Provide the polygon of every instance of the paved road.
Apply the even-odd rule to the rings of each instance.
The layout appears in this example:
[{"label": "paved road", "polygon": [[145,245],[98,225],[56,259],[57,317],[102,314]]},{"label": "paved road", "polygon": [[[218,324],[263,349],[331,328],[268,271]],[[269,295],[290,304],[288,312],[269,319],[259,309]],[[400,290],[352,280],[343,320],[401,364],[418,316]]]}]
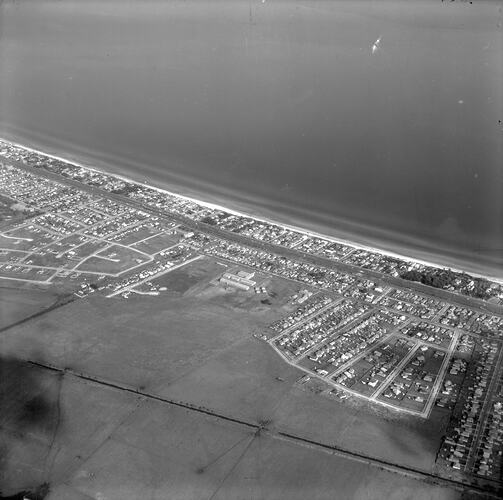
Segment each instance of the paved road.
[{"label": "paved road", "polygon": [[158,278],[163,275],[175,270],[201,258],[202,258],[201,254],[194,257],[176,265],[172,267],[164,269],[139,281],[123,287],[113,292],[106,296],[108,298],[113,297],[120,294],[133,289],[147,282]]},{"label": "paved road", "polygon": [[333,307],[344,299],[342,298],[344,297],[334,298],[331,297],[331,301],[326,305],[314,312],[307,315],[300,320],[294,323],[288,327],[282,330],[277,334],[269,339],[270,341],[274,341],[283,336],[288,334],[292,331],[301,327],[307,322],[312,320],[316,318],[328,309]]},{"label": "paved road", "polygon": [[404,356],[396,366],[388,375],[383,382],[372,394],[369,398],[374,401],[381,395],[402,369],[416,353],[421,346],[418,342],[405,356]]},{"label": "paved road", "polygon": [[434,404],[442,383],[444,379],[445,372],[446,372],[451,358],[453,354],[458,341],[459,335],[460,335],[459,331],[455,331],[454,333],[440,369],[435,380],[435,382],[430,393],[430,395],[424,410],[425,418],[428,418]]},{"label": "paved road", "polygon": [[124,195],[112,194],[99,188],[87,185],[48,171],[27,166],[17,161],[6,159],[6,161],[23,170],[103,197],[107,197],[171,222],[174,220],[191,229],[200,231],[217,238],[233,242],[309,263],[341,272],[359,276],[364,279],[374,280],[384,286],[407,289],[459,305],[469,307],[484,313],[490,312],[496,314],[503,315],[503,305],[494,304],[486,301],[435,288],[416,282],[408,281],[373,271],[360,268],[350,264],[304,253],[294,249],[290,249],[271,243],[267,243],[226,231],[214,226],[193,221],[183,216],[173,214],[165,215],[158,209],[149,207]]},{"label": "paved road", "polygon": [[471,471],[474,466],[477,455],[476,451],[478,449],[488,415],[492,408],[493,398],[495,387],[500,377],[501,372],[503,369],[502,363],[503,357],[503,349],[500,347],[497,358],[493,364],[494,369],[491,374],[489,384],[480,414],[475,434],[471,446],[468,460],[465,466],[465,470]]}]

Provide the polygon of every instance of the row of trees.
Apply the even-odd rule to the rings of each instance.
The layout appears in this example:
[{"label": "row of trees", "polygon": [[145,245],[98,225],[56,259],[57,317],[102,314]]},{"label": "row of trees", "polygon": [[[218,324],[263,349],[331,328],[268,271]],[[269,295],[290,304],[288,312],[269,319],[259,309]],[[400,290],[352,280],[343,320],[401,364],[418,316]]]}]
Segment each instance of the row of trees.
[{"label": "row of trees", "polygon": [[[475,278],[463,273],[457,273],[447,269],[431,269],[422,271],[413,270],[404,272],[400,274],[400,278],[411,281],[416,281],[435,288],[446,289],[453,285],[458,290],[467,295],[477,298],[487,299],[492,296],[490,288],[492,283],[482,278]],[[473,280],[473,286],[469,285]]]}]

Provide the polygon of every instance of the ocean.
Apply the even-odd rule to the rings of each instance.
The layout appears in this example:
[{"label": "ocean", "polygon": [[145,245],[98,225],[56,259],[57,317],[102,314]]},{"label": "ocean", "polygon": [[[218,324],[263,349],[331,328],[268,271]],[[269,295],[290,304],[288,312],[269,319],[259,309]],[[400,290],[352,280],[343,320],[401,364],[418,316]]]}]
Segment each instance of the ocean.
[{"label": "ocean", "polygon": [[185,1],[81,0],[0,1],[0,135],[17,142],[208,201],[402,254],[503,278],[503,14],[500,2],[372,1],[189,0]]}]

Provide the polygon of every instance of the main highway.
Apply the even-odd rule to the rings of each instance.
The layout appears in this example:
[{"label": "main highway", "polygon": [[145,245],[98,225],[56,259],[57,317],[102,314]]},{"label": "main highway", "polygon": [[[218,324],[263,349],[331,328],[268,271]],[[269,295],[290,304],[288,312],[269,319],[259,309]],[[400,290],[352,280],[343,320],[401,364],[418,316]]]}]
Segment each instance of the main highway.
[{"label": "main highway", "polygon": [[503,305],[494,303],[453,292],[428,286],[421,283],[406,280],[375,271],[364,269],[348,263],[310,254],[278,245],[270,242],[265,242],[224,230],[219,227],[200,222],[194,221],[185,216],[171,213],[167,214],[161,210],[155,208],[121,194],[110,193],[98,187],[88,185],[61,175],[39,168],[28,166],[19,161],[5,158],[5,162],[27,172],[89,192],[93,194],[112,199],[148,213],[170,222],[175,221],[185,226],[189,229],[202,232],[210,236],[268,252],[294,260],[301,261],[314,265],[357,276],[363,279],[373,280],[383,286],[413,290],[424,295],[437,298],[452,304],[471,308],[481,313],[503,315]]}]

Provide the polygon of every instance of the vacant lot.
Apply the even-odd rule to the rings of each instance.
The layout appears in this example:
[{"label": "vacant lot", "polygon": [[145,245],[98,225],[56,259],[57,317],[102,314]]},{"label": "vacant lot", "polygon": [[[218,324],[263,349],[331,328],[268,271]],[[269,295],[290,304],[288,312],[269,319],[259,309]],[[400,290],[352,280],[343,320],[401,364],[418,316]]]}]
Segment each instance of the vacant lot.
[{"label": "vacant lot", "polygon": [[155,254],[176,244],[178,239],[176,237],[169,235],[165,233],[160,233],[132,245],[136,249],[143,252],[147,253],[151,255]]},{"label": "vacant lot", "polygon": [[225,268],[217,263],[213,260],[204,257],[158,277],[152,280],[152,283],[160,287],[165,287],[170,291],[176,292],[180,294],[186,293],[190,288],[193,293],[204,290],[208,285],[209,282],[225,270]]},{"label": "vacant lot", "polygon": [[109,248],[98,253],[94,256],[92,256],[83,261],[77,268],[80,271],[87,271],[96,273],[113,274],[118,274],[136,266],[149,260],[145,255],[130,248],[117,245],[114,245]]},{"label": "vacant lot", "polygon": [[[0,329],[4,328],[25,318],[41,311],[53,304],[57,300],[58,296],[53,292],[45,290],[40,290],[16,288],[6,285],[0,287]],[[0,352],[2,348],[2,340],[0,340]]]},{"label": "vacant lot", "polygon": [[361,499],[388,498],[392,500],[454,500],[461,497],[455,492],[336,455],[239,424],[160,401],[145,398],[78,378],[37,368],[12,359],[1,359],[0,369],[3,375],[0,387],[4,399],[11,397],[11,403],[0,407],[2,454],[0,474],[2,495],[13,495],[21,491],[32,490],[43,483],[48,483],[50,490],[46,500],[81,500],[90,498],[112,500],[134,499],[223,500],[286,499],[290,500],[319,499]]},{"label": "vacant lot", "polygon": [[[253,292],[227,290],[210,283],[224,268],[213,261],[203,259],[162,277],[161,284],[172,290],[155,297],[132,295],[127,301],[121,298],[105,299],[97,294],[69,304],[31,321],[2,333],[2,354],[53,365],[136,390],[248,423],[231,429],[221,419],[193,414],[194,410],[177,410],[143,402],[141,410],[131,413],[89,459],[73,458],[73,469],[65,466],[60,472],[65,481],[53,498],[79,498],[76,491],[94,498],[98,491],[105,498],[143,498],[146,490],[149,498],[230,498],[332,498],[335,490],[342,495],[335,498],[372,498],[373,488],[380,488],[379,498],[456,498],[452,492],[430,487],[411,479],[379,471],[376,467],[361,464],[280,440],[280,432],[427,471],[432,469],[444,422],[413,419],[364,404],[338,401],[312,392],[295,384],[303,373],[286,363],[264,342],[253,336],[291,309],[286,300],[299,288],[287,281],[275,279],[267,286],[275,292],[267,305]],[[80,404],[100,402],[100,420],[106,413],[106,403],[99,398],[100,389],[82,389]],[[75,450],[75,456],[84,457],[71,434],[63,434],[61,445]],[[79,418],[99,418],[83,406]],[[267,432],[256,436],[252,426],[266,426]],[[116,410],[111,406],[111,417],[116,418]],[[57,460],[66,455],[57,453]]]},{"label": "vacant lot", "polygon": [[368,454],[431,471],[442,430],[440,426],[407,417],[398,419],[395,413],[390,414],[392,418],[375,417],[371,409],[359,408],[294,388],[293,384],[302,373],[287,364],[265,343],[252,336],[278,317],[278,310],[273,306],[264,306],[254,293],[237,292],[208,295],[204,293],[179,297],[171,295],[154,297],[132,296],[128,299],[109,299],[93,296],[70,304],[4,334],[3,348],[6,353],[74,369],[101,378],[212,409],[227,415],[255,422],[266,420],[279,429],[325,443],[336,444]]}]

